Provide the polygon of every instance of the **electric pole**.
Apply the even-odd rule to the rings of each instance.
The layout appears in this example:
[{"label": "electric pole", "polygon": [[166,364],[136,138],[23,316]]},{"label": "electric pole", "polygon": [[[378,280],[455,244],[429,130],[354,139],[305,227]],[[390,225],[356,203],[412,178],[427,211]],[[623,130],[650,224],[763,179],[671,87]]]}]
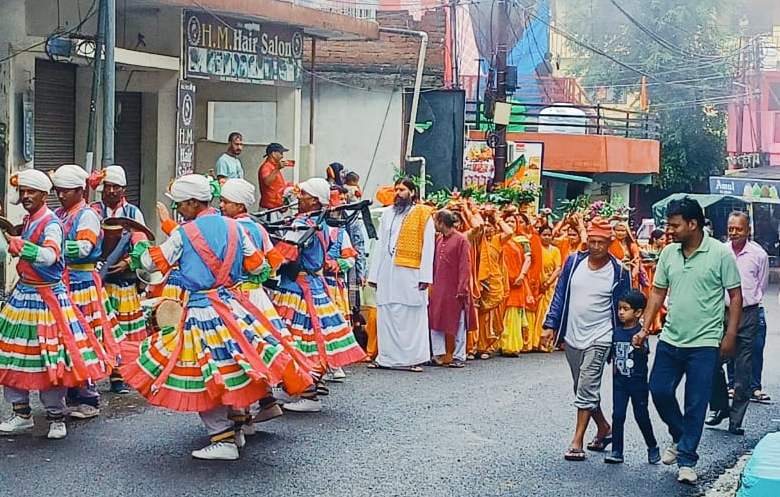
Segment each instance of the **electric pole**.
[{"label": "electric pole", "polygon": [[[507,97],[506,79],[507,75],[507,53],[506,24],[508,21],[508,5],[507,0],[499,0],[498,5],[497,34],[498,40],[496,48],[496,95],[495,102],[507,102]],[[500,124],[496,124],[495,128],[496,138],[496,145],[494,151],[494,186],[502,183],[505,179],[505,174],[507,159],[506,125]]]},{"label": "electric pole", "polygon": [[103,108],[102,163],[104,167],[114,164],[115,103],[115,78],[116,72],[115,65],[116,25],[116,0],[103,0],[105,29],[104,28],[105,58],[103,69]]}]

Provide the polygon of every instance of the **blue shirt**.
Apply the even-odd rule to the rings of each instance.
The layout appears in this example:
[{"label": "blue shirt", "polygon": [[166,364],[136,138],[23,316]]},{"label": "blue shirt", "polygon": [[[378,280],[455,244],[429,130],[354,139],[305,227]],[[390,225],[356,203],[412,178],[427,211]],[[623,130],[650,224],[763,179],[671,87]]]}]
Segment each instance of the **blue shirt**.
[{"label": "blue shirt", "polygon": [[641,330],[641,325],[638,324],[634,327],[626,329],[621,327],[617,328],[613,331],[612,349],[613,369],[613,373],[615,377],[621,376],[628,378],[641,378],[647,381],[648,373],[648,361],[649,347],[646,340],[642,349],[635,349],[632,344],[632,338]]},{"label": "blue shirt", "polygon": [[243,179],[244,173],[241,162],[238,158],[225,153],[223,153],[218,159],[216,163],[216,173],[218,177],[222,176],[231,179]]}]

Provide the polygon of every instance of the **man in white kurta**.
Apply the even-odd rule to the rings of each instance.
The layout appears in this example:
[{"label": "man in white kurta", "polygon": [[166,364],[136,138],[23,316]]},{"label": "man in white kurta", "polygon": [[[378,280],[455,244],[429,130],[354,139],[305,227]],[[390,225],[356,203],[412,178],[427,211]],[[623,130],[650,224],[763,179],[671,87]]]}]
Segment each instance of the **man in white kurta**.
[{"label": "man in white kurta", "polygon": [[[387,209],[381,217],[377,243],[374,247],[368,279],[369,284],[376,287],[378,355],[375,362],[379,367],[394,368],[410,368],[426,362],[430,359],[428,317],[428,286],[433,282],[433,264],[435,245],[435,230],[432,218],[428,218],[424,226],[419,268],[403,267],[396,264],[396,251],[403,223],[412,210],[425,207],[396,202],[394,206]],[[399,189],[397,184],[396,189],[397,198]]]}]

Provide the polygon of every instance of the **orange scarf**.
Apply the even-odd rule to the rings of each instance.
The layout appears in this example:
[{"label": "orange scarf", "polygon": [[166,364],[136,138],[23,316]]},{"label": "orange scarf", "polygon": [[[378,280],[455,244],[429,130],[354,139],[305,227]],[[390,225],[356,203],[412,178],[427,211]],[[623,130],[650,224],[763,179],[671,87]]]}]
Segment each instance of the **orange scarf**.
[{"label": "orange scarf", "polygon": [[394,261],[397,266],[410,268],[419,269],[421,264],[424,234],[426,225],[433,212],[433,208],[422,204],[416,204],[411,210],[402,223],[395,254]]}]

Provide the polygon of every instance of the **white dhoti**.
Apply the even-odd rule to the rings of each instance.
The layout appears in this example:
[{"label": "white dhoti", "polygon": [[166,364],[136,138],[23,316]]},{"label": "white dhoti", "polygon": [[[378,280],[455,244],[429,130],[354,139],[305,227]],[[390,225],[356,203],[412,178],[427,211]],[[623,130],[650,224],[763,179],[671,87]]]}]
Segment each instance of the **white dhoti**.
[{"label": "white dhoti", "polygon": [[404,367],[417,365],[427,362],[430,357],[428,322],[428,311],[426,305],[414,306],[399,304],[377,305],[377,336],[378,354],[375,361],[378,365],[385,367]]}]

